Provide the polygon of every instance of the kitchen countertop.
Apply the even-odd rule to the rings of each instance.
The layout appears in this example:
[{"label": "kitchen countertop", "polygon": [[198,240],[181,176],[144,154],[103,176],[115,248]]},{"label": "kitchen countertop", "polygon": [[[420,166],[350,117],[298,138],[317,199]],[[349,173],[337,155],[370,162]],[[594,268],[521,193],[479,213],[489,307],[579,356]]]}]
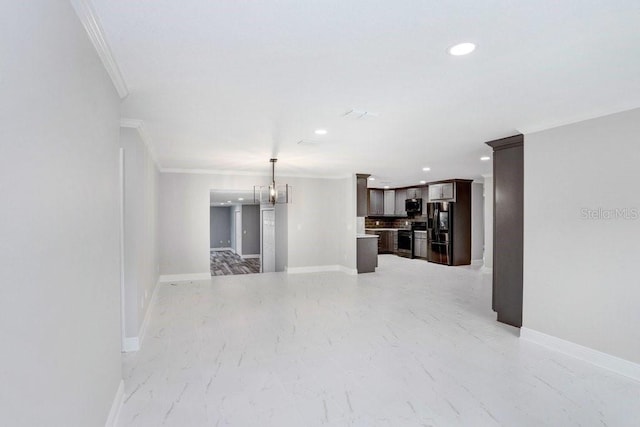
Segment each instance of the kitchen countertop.
[{"label": "kitchen countertop", "polygon": [[419,234],[425,234],[428,232],[425,230],[414,230],[414,233]]},{"label": "kitchen countertop", "polygon": [[407,228],[366,228],[365,231],[390,231],[407,230],[411,230]]},{"label": "kitchen countertop", "polygon": [[357,238],[379,238],[379,236],[374,234],[357,234]]}]

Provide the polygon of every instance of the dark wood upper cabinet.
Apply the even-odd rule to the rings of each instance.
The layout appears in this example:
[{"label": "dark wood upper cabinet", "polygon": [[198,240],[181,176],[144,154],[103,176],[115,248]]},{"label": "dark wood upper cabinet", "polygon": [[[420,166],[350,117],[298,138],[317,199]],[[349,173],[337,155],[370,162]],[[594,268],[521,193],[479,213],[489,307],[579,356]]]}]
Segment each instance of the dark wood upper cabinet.
[{"label": "dark wood upper cabinet", "polygon": [[429,202],[452,201],[456,201],[455,192],[455,183],[449,182],[447,183],[430,184],[428,191],[428,196]]},{"label": "dark wood upper cabinet", "polygon": [[405,198],[410,199],[418,199],[423,197],[422,192],[422,188],[418,187],[413,187],[415,188],[408,188],[406,191],[407,197]]},{"label": "dark wood upper cabinet", "polygon": [[518,327],[522,327],[523,293],[523,178],[524,136],[519,134],[507,138],[486,142],[493,150],[494,210],[493,282],[492,307],[497,313],[497,321]]},{"label": "dark wood upper cabinet", "polygon": [[395,214],[401,216],[406,216],[405,203],[407,197],[407,189],[395,189]]},{"label": "dark wood upper cabinet", "polygon": [[384,190],[380,189],[368,189],[369,194],[368,215],[370,216],[379,215],[384,215]]}]

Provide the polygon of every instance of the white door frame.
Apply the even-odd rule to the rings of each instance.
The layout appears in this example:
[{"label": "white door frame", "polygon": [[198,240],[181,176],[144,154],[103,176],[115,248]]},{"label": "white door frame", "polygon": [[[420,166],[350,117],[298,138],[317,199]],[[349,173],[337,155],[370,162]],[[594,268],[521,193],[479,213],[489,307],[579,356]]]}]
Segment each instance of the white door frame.
[{"label": "white door frame", "polygon": [[127,348],[126,341],[125,304],[125,220],[125,188],[124,163],[125,159],[124,154],[124,149],[122,146],[119,150],[119,186],[120,210],[119,214],[120,230],[120,310],[121,332],[121,350],[125,352]]},{"label": "white door frame", "polygon": [[[265,255],[269,256],[273,256],[273,264],[272,268],[268,268],[267,272],[275,271],[275,209],[272,207],[267,207],[263,208],[261,205],[260,214],[260,271],[261,273],[265,272]],[[273,228],[272,232],[273,236],[273,252],[272,254],[265,249],[264,240],[265,233],[264,226],[264,212],[273,212]]]}]

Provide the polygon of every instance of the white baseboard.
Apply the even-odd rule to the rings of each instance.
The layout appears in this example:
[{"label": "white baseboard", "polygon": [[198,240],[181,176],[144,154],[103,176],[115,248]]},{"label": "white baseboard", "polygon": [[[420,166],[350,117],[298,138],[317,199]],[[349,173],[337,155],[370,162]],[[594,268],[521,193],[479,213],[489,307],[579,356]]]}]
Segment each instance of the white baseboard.
[{"label": "white baseboard", "polygon": [[159,282],[157,282],[152,292],[152,296],[147,304],[147,309],[141,326],[138,333],[138,336],[130,337],[125,337],[123,344],[122,352],[133,352],[137,351],[141,348],[142,342],[144,338],[146,329],[149,322],[154,305],[157,298],[157,293],[159,286],[158,287]]},{"label": "white baseboard", "polygon": [[133,336],[135,337],[125,337],[124,340],[123,345],[122,352],[134,352],[139,350],[140,348],[140,340],[138,336]]},{"label": "white baseboard", "polygon": [[159,286],[157,281],[152,292],[152,295],[147,305],[147,309],[144,318],[143,322],[140,328],[138,336],[139,338],[139,346],[141,346],[145,336],[146,330],[150,320],[155,304],[157,300],[157,295]]},{"label": "white baseboard", "polygon": [[341,271],[346,274],[351,275],[356,275],[358,274],[357,269],[353,269],[343,266],[339,266],[340,270]]},{"label": "white baseboard", "polygon": [[117,423],[121,408],[123,403],[124,397],[124,380],[120,380],[120,382],[114,398],[112,404],[107,420],[104,427],[115,427]]},{"label": "white baseboard", "polygon": [[249,259],[260,258],[260,254],[249,254],[247,255],[241,255],[241,258],[244,259]]},{"label": "white baseboard", "polygon": [[627,360],[580,345],[575,343],[524,327],[520,328],[520,338],[552,349],[573,357],[612,371],[635,380],[640,381],[640,365]]},{"label": "white baseboard", "polygon": [[175,282],[184,281],[207,280],[211,279],[211,275],[210,271],[205,273],[178,274],[164,275],[159,276],[159,282],[162,283]]},{"label": "white baseboard", "polygon": [[235,252],[233,248],[229,247],[220,247],[216,248],[210,248],[210,252],[219,251],[233,251]]},{"label": "white baseboard", "polygon": [[357,274],[357,270],[352,269],[339,265],[323,265],[321,266],[292,267],[286,267],[285,270],[288,274],[301,274],[312,273],[325,272],[338,271],[343,272],[347,274]]},{"label": "white baseboard", "polygon": [[287,267],[285,271],[289,274],[302,274],[324,272],[335,271],[339,271],[340,266],[336,265],[326,265],[322,266],[317,266],[295,267]]}]

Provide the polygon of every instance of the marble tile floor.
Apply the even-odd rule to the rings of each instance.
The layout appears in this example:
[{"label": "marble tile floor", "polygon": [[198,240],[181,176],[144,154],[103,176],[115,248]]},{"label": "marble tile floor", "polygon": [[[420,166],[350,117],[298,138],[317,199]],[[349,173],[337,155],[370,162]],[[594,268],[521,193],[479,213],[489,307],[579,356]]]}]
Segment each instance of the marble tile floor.
[{"label": "marble tile floor", "polygon": [[125,400],[117,426],[561,426],[638,426],[640,418],[640,383],[518,338],[517,329],[496,322],[490,307],[491,277],[472,267],[449,267],[384,254],[376,273],[351,276],[337,272],[291,275],[280,273],[214,277],[210,280],[161,285],[141,351],[124,354]]},{"label": "marble tile floor", "polygon": [[212,276],[243,274],[260,273],[260,258],[249,258],[245,259],[241,257],[234,252],[229,250],[222,250],[220,251],[210,251],[210,271]]}]

